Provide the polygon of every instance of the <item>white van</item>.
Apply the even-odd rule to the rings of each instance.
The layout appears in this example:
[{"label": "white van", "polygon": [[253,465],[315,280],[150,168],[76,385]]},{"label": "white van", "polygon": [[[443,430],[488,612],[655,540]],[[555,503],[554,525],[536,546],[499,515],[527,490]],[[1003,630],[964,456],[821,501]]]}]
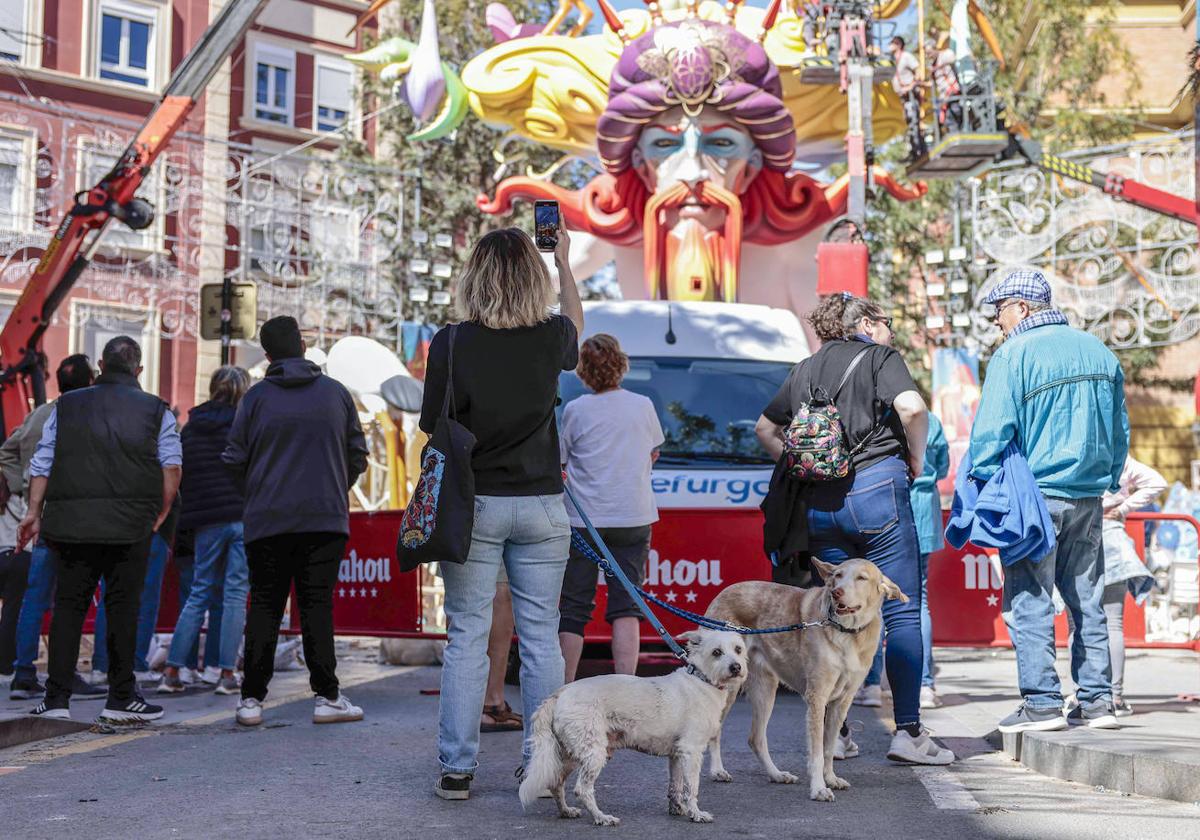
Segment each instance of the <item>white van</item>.
[{"label": "white van", "polygon": [[[796,363],[810,354],[806,336],[794,312],[759,305],[700,302],[632,301],[585,303],[585,338],[602,332],[615,336],[630,359],[630,370],[621,386],[653,400],[666,438],[651,478],[661,520],[654,527],[645,588],[668,602],[701,614],[720,590],[735,581],[770,578],[770,566],[762,550],[762,515],[758,508],[768,488],[773,465],[758,443],[753,427]],[[564,405],[586,391],[575,373],[563,373],[559,390]],[[588,625],[587,641],[608,641],[608,628],[601,618]],[[662,615],[672,633],[689,628],[686,622]],[[597,616],[603,616],[604,587],[599,588]],[[646,641],[658,639],[645,624]]]}]

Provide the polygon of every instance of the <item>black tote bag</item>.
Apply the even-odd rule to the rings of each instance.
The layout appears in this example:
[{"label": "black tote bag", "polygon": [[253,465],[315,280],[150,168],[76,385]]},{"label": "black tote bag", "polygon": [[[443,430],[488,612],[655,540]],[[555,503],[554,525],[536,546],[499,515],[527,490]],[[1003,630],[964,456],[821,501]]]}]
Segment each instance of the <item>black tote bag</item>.
[{"label": "black tote bag", "polygon": [[474,515],[475,484],[471,458],[477,438],[455,419],[453,365],[454,347],[457,325],[449,327],[449,343],[445,398],[432,436],[422,451],[420,477],[403,517],[397,545],[397,560],[400,571],[407,572],[426,562],[449,562],[461,564],[466,562],[470,548]]}]

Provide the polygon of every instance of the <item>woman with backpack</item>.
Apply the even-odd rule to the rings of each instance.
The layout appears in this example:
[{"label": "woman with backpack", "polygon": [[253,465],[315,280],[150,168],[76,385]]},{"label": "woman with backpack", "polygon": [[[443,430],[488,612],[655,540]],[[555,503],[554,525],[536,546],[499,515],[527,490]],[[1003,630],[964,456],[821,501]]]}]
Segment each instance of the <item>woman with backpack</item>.
[{"label": "woman with backpack", "polygon": [[[840,293],[823,298],[809,319],[822,345],[815,354],[797,365],[759,420],[756,429],[761,444],[779,464],[770,494],[792,496],[792,528],[807,531],[800,539],[790,538],[789,549],[805,549],[825,562],[837,564],[851,558],[866,558],[898,585],[909,600],[885,600],[883,614],[887,642],[886,667],[893,694],[894,718],[897,728],[887,755],[893,760],[921,764],[947,764],[955,760],[952,752],[935,744],[921,728],[919,702],[923,658],[920,613],[919,544],[909,498],[911,480],[923,471],[929,413],[901,355],[891,347],[891,319],[871,300]],[[844,728],[839,752],[849,758],[857,752]]]},{"label": "woman with backpack", "polygon": [[481,718],[489,669],[488,644],[499,571],[503,564],[507,574],[519,643],[525,762],[532,755],[532,716],[543,701],[563,685],[564,663],[558,640],[560,593],[569,552],[570,524],[565,503],[555,411],[560,373],[578,365],[578,335],[583,331],[583,310],[569,265],[569,238],[560,228],[554,256],[560,282],[561,315],[550,312],[555,298],[551,277],[530,236],[517,228],[488,232],[475,245],[457,281],[457,307],[463,322],[439,330],[430,345],[420,428],[433,435],[449,390],[456,418],[476,439],[471,457],[475,496],[471,543],[465,563],[441,562],[448,630],[441,681],[437,746],[441,770],[434,793],[444,800],[467,800],[477,764]]}]

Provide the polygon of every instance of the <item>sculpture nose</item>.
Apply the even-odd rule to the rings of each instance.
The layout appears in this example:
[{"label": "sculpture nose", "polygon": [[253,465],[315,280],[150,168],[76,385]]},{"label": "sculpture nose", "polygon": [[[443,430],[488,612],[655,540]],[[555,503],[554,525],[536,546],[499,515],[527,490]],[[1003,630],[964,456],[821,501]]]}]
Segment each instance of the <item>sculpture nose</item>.
[{"label": "sculpture nose", "polygon": [[697,154],[686,152],[675,173],[676,180],[685,184],[694,191],[699,183],[709,179],[709,173]]}]

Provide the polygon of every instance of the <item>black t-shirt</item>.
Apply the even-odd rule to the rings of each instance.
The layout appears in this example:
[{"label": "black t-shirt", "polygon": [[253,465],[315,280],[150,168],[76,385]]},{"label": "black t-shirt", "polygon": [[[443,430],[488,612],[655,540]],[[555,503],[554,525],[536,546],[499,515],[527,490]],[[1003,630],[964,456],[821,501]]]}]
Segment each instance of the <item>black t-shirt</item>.
[{"label": "black t-shirt", "polygon": [[[548,495],[563,493],[558,437],[554,411],[560,371],[575,369],[578,359],[577,330],[569,319],[558,314],[533,327],[497,330],[466,321],[458,326],[454,351],[454,416],[478,438],[472,459],[478,494],[501,496]],[[445,327],[436,334],[429,348],[420,429],[431,434],[440,414],[445,394],[449,331]]]},{"label": "black t-shirt", "polygon": [[810,387],[814,390],[819,386],[831,397],[854,357],[866,347],[868,353],[859,363],[835,400],[852,449],[870,435],[870,439],[853,458],[854,469],[861,470],[891,456],[907,459],[907,445],[902,423],[891,405],[900,393],[917,389],[901,355],[892,347],[855,340],[829,340],[812,356],[798,363],[762,415],[772,422],[787,427],[801,403],[811,402]]}]

